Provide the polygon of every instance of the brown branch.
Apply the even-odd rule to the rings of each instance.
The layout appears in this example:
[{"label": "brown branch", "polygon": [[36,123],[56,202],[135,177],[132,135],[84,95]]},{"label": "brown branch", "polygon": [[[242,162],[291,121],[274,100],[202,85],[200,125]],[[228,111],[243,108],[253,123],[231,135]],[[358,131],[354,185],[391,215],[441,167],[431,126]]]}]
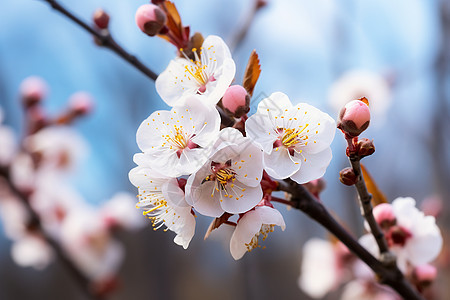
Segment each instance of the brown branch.
[{"label": "brown branch", "polygon": [[380,278],[380,282],[389,285],[401,295],[404,299],[413,300],[424,299],[407,281],[395,264],[384,264],[378,260],[363,247],[334,219],[323,205],[319,202],[302,186],[288,179],[284,181],[279,181],[279,189],[292,194],[291,206],[300,210],[319,223],[338,238],[351,251],[371,268]]},{"label": "brown branch", "polygon": [[355,185],[362,208],[362,212],[364,217],[368,223],[371,231],[371,233],[374,237],[378,245],[381,254],[389,252],[388,244],[381,229],[375,219],[373,213],[373,208],[371,203],[372,195],[368,191],[362,174],[360,162],[360,157],[357,155],[350,155],[349,160],[351,164],[353,170],[357,178]]},{"label": "brown branch", "polygon": [[130,54],[125,50],[114,40],[112,36],[108,30],[98,30],[93,28],[77,17],[65,8],[55,0],[42,0],[50,4],[52,8],[61,13],[67,17],[89,33],[94,36],[99,45],[106,48],[110,49],[151,79],[154,80],[159,76],[151,70],[140,61],[133,55]]},{"label": "brown branch", "polygon": [[103,299],[99,296],[94,294],[91,288],[91,283],[89,279],[85,277],[66,255],[60,245],[43,230],[39,216],[30,205],[29,200],[29,196],[25,193],[16,188],[11,179],[9,169],[6,167],[0,167],[0,176],[4,178],[10,190],[23,204],[30,216],[30,219],[27,228],[31,228],[39,233],[47,243],[54,251],[59,259],[65,267],[71,274],[82,291],[89,299]]}]

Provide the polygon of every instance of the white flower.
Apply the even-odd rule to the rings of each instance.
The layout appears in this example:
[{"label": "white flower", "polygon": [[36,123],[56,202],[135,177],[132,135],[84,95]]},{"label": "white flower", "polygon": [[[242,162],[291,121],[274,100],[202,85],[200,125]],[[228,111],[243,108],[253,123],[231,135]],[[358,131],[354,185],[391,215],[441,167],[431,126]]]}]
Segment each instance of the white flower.
[{"label": "white flower", "polygon": [[160,96],[168,105],[173,106],[183,97],[188,95],[201,94],[205,96],[202,100],[211,104],[215,105],[224,94],[234,78],[236,68],[230,52],[227,46],[221,38],[217,36],[211,35],[205,39],[200,50],[200,57],[198,57],[195,50],[195,61],[185,58],[177,58],[171,61],[166,70],[160,74],[156,81],[156,89]]},{"label": "white flower", "polygon": [[[389,227],[384,229],[386,238],[390,249],[397,257],[397,263],[399,267],[403,272],[407,271],[408,264],[416,266],[428,263],[435,259],[441,251],[443,241],[442,236],[433,216],[426,216],[415,207],[415,200],[412,198],[397,198],[392,203],[392,207],[396,220],[395,224]],[[375,240],[372,234],[366,234],[360,238],[360,243],[376,256],[379,256],[379,250]]]},{"label": "white flower", "polygon": [[353,100],[365,97],[369,100],[371,113],[376,114],[380,117],[385,114],[390,104],[391,93],[389,85],[386,79],[379,74],[366,70],[350,70],[341,75],[332,85],[329,92],[329,102],[336,112],[339,112],[345,104]]},{"label": "white flower", "polygon": [[100,212],[101,216],[108,226],[119,226],[128,230],[136,230],[142,228],[144,224],[144,219],[140,217],[138,212],[135,207],[135,197],[128,193],[122,192],[117,193],[110,199],[102,205]]},{"label": "white flower", "polygon": [[47,127],[30,136],[25,140],[25,144],[29,151],[38,153],[42,156],[41,168],[57,169],[62,170],[70,170],[76,167],[82,159],[84,159],[88,152],[88,147],[86,142],[80,134],[72,128],[63,126],[50,126],[52,127]]},{"label": "white flower", "polygon": [[221,131],[218,141],[215,146],[215,151],[203,166],[195,173],[189,177],[186,186],[186,201],[191,205],[200,213],[207,216],[216,217],[220,216],[225,212],[236,214],[245,212],[257,205],[262,200],[262,190],[260,184],[262,177],[262,152],[253,144],[249,138],[243,137],[241,133],[237,130],[232,128],[228,128]]},{"label": "white flower", "polygon": [[118,271],[124,256],[124,250],[122,245],[113,239],[99,216],[91,207],[84,207],[70,213],[64,221],[62,228],[61,240],[64,248],[69,255],[71,259],[78,267],[89,279],[98,281],[112,276]]},{"label": "white flower", "polygon": [[340,271],[338,268],[338,257],[334,246],[331,242],[316,238],[312,238],[304,244],[301,271],[301,276],[299,277],[298,284],[301,289],[310,296],[314,298],[322,298],[330,291],[335,288],[336,288],[341,279],[340,276]]},{"label": "white flower", "polygon": [[303,103],[293,106],[285,94],[278,92],[260,102],[256,113],[246,121],[246,133],[264,152],[263,162],[264,168],[269,175],[277,179],[291,178],[298,183],[304,183],[322,177],[331,160],[332,155],[330,145],[334,137],[336,125],[334,120],[327,114],[310,105]]},{"label": "white flower", "polygon": [[39,216],[43,227],[48,234],[57,239],[60,237],[62,224],[67,215],[83,206],[85,202],[81,195],[67,182],[64,177],[59,176],[59,172],[55,172],[49,169],[44,169],[37,172],[36,176],[36,180],[33,193],[30,197],[30,203],[32,207]]},{"label": "white flower", "polygon": [[251,251],[255,248],[260,247],[259,242],[262,237],[263,242],[267,237],[269,233],[274,231],[274,226],[280,226],[283,231],[285,230],[285,223],[281,214],[276,209],[266,206],[256,206],[255,209],[246,212],[239,220],[230,241],[230,252],[235,260],[242,258],[245,253]]},{"label": "white flower", "polygon": [[200,168],[207,159],[212,146],[218,135],[220,126],[220,117],[215,107],[203,105],[200,101],[199,96],[192,96],[185,99],[184,105],[175,107],[170,111],[157,111],[151,114],[140,126],[137,132],[137,142],[139,147],[145,154],[138,154],[138,160],[148,160],[152,167],[169,176],[175,177],[186,174],[191,174]]},{"label": "white flower", "polygon": [[139,189],[139,201],[136,206],[145,209],[144,215],[151,220],[156,230],[165,225],[170,230],[176,233],[174,240],[175,243],[182,246],[186,250],[195,232],[195,218],[191,211],[191,206],[187,204],[184,198],[184,193],[181,189],[176,178],[170,178],[159,173],[145,166],[138,166],[130,171],[129,176],[130,182]]},{"label": "white flower", "polygon": [[346,284],[341,295],[341,300],[401,300],[399,296],[388,286],[378,284],[374,281],[358,280],[354,280]]},{"label": "white flower", "polygon": [[26,234],[21,238],[14,242],[11,249],[11,254],[14,262],[20,266],[25,267],[33,267],[37,269],[41,269],[45,268],[48,264],[52,262],[54,255],[52,248],[46,244],[46,242],[39,237],[31,234]]}]

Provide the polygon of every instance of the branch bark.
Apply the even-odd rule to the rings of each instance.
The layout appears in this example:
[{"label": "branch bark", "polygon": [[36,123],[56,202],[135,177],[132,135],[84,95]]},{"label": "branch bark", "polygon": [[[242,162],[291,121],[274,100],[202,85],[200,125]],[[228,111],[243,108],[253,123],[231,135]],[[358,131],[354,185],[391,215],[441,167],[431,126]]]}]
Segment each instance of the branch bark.
[{"label": "branch bark", "polygon": [[349,158],[350,163],[354,172],[357,177],[357,180],[355,186],[357,190],[360,202],[362,209],[362,213],[369,225],[371,232],[375,239],[378,245],[381,254],[389,252],[388,244],[381,229],[375,219],[373,213],[373,208],[371,203],[372,195],[368,191],[362,174],[360,162],[360,157],[357,155],[351,155]]},{"label": "branch bark", "polygon": [[110,33],[107,29],[103,30],[98,30],[90,26],[86,23],[77,17],[65,8],[55,0],[42,0],[48,3],[51,7],[65,16],[77,24],[82,28],[95,37],[96,40],[100,46],[110,49],[136,68],[149,78],[155,80],[159,76],[146,66],[138,59],[133,55],[132,55],[125,50],[116,42]]},{"label": "branch bark", "polygon": [[288,179],[284,181],[279,181],[279,189],[292,194],[291,206],[300,210],[316,221],[333,234],[351,251],[371,268],[380,278],[380,282],[389,285],[401,295],[404,299],[415,300],[424,299],[407,281],[395,264],[390,265],[386,265],[378,260],[363,247],[336,221],[322,204],[302,186]]}]

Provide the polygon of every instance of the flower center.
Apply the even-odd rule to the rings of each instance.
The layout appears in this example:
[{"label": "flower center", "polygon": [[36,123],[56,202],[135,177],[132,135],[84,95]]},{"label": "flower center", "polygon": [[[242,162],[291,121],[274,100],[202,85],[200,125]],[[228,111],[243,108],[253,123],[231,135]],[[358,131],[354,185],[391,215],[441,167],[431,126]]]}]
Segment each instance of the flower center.
[{"label": "flower center", "polygon": [[277,128],[277,131],[279,134],[278,140],[274,142],[274,147],[278,147],[282,145],[287,148],[292,148],[296,146],[296,145],[300,143],[306,145],[307,145],[308,135],[303,135],[304,130],[310,125],[306,124],[300,128],[295,129],[289,128]]},{"label": "flower center", "polygon": [[[261,246],[259,244],[259,239],[261,235],[262,237],[263,242],[267,237],[269,233],[274,231],[274,229],[275,225],[271,224],[263,224],[261,227],[260,231],[255,234],[249,243],[245,244],[246,247],[248,252],[251,252],[253,249],[258,247],[261,248]],[[265,248],[264,246],[263,249]]]},{"label": "flower center", "polygon": [[174,146],[177,150],[182,150],[186,148],[189,144],[190,140],[189,136],[182,130],[181,125],[180,127],[175,125],[174,127],[175,131],[170,134],[165,135],[165,136],[166,141],[170,144],[170,148],[171,150]]},{"label": "flower center", "polygon": [[221,163],[211,162],[211,168],[212,174],[207,176],[203,179],[202,184],[208,181],[214,181],[215,184],[211,193],[211,197],[214,197],[215,192],[218,192],[220,195],[220,200],[221,202],[223,197],[233,198],[234,196],[236,200],[238,200],[245,195],[241,192],[243,192],[247,189],[242,188],[234,184],[236,177],[236,172],[231,168],[231,160],[229,160],[225,163]]},{"label": "flower center", "polygon": [[392,226],[387,233],[386,237],[387,237],[388,242],[389,246],[398,245],[402,247],[406,244],[407,240],[412,237],[412,235],[410,231],[400,226]]}]

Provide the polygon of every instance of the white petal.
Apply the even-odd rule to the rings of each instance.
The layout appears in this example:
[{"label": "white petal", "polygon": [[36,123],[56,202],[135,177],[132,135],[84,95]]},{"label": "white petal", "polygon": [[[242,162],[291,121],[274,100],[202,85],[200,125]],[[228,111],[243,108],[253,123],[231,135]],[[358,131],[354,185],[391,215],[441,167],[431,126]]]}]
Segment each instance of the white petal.
[{"label": "white petal", "polygon": [[257,232],[258,233],[261,229],[262,224],[272,225],[276,225],[281,226],[284,231],[285,226],[284,221],[280,213],[276,210],[272,208],[268,207],[258,207],[244,214],[239,221],[231,238],[230,243],[230,251],[234,259],[237,260],[241,258],[247,252],[247,248],[246,244],[249,244]]},{"label": "white petal", "polygon": [[327,148],[321,152],[313,154],[306,153],[297,154],[296,152],[295,155],[302,159],[300,168],[298,172],[290,176],[295,182],[302,184],[321,177],[325,174],[327,168],[332,158],[332,153],[330,148]]},{"label": "white petal", "polygon": [[154,149],[156,147],[160,147],[166,140],[163,135],[170,129],[172,129],[169,124],[170,117],[172,115],[170,111],[161,111],[154,111],[149,117],[142,122],[137,131],[136,138],[137,143],[140,149],[144,152]]},{"label": "white petal", "polygon": [[274,149],[271,154],[264,153],[263,162],[264,168],[268,174],[272,177],[276,179],[284,179],[291,176],[297,172],[298,172],[302,165],[302,161],[299,159],[291,156],[286,148],[282,147]]},{"label": "white petal", "polygon": [[297,123],[303,126],[308,125],[304,132],[305,136],[308,136],[308,143],[306,146],[302,146],[301,150],[311,153],[316,153],[321,151],[330,146],[330,145],[334,138],[336,130],[336,123],[333,118],[315,107],[305,103],[301,103],[290,109],[296,113],[295,115],[298,120]]},{"label": "white petal", "polygon": [[255,187],[259,185],[262,178],[263,173],[262,156],[262,151],[252,143],[247,143],[239,145],[240,149],[238,150],[239,156],[232,158],[232,168],[236,173],[236,179],[241,182],[247,186]]},{"label": "white petal", "polygon": [[271,154],[273,147],[273,143],[278,139],[278,135],[275,131],[272,122],[268,116],[261,114],[257,113],[249,117],[245,123],[245,129],[247,136],[265,152]]},{"label": "white petal", "polygon": [[199,86],[196,84],[195,80],[188,80],[183,76],[186,74],[185,70],[185,66],[189,65],[189,61],[183,58],[176,58],[170,62],[166,70],[161,73],[158,77],[155,82],[155,86],[158,93],[165,102],[170,106],[174,106],[183,96],[192,95],[196,94]]},{"label": "white petal", "polygon": [[379,256],[379,249],[375,239],[372,234],[365,234],[359,239],[359,243],[374,256],[378,258]]},{"label": "white petal", "polygon": [[221,67],[217,68],[212,75],[213,75],[216,80],[214,81],[209,81],[206,85],[206,90],[204,94],[207,98],[209,103],[213,104],[217,104],[217,102],[224,96],[225,92],[232,82],[236,71],[236,67],[234,62],[231,58],[229,59],[225,59]]},{"label": "white petal", "polygon": [[417,231],[412,232],[413,236],[405,245],[409,260],[415,266],[428,263],[434,260],[438,255],[442,249],[443,244],[443,240],[440,231],[435,222],[435,218],[431,216],[425,216],[420,222],[420,226]]},{"label": "white petal", "polygon": [[322,298],[337,285],[339,279],[339,275],[337,267],[336,256],[333,246],[330,242],[316,238],[312,238],[304,244],[301,270],[301,274],[298,283],[300,288],[310,296],[314,298]]},{"label": "white petal", "polygon": [[257,113],[260,113],[274,118],[275,116],[280,117],[285,113],[285,109],[288,109],[292,107],[292,104],[287,95],[281,92],[276,92],[271,94],[268,98],[263,99],[258,105]]},{"label": "white petal", "polygon": [[[251,209],[257,205],[261,200],[263,195],[261,186],[253,187],[246,187],[238,182],[236,180],[234,188],[230,188],[230,184],[227,184],[227,192],[233,197],[224,197],[220,203],[223,210],[227,212],[232,214],[236,214],[243,213]],[[244,186],[246,191],[242,191],[236,187],[239,186]]]},{"label": "white petal", "polygon": [[[214,217],[218,217],[222,215],[224,211],[220,205],[220,193],[214,190],[215,182],[210,181],[202,183],[203,179],[209,174],[208,172],[209,166],[207,166],[202,168],[196,173],[189,177],[185,189],[186,201],[189,205],[193,206],[195,210],[204,215]],[[210,196],[213,194],[213,197]]]}]

